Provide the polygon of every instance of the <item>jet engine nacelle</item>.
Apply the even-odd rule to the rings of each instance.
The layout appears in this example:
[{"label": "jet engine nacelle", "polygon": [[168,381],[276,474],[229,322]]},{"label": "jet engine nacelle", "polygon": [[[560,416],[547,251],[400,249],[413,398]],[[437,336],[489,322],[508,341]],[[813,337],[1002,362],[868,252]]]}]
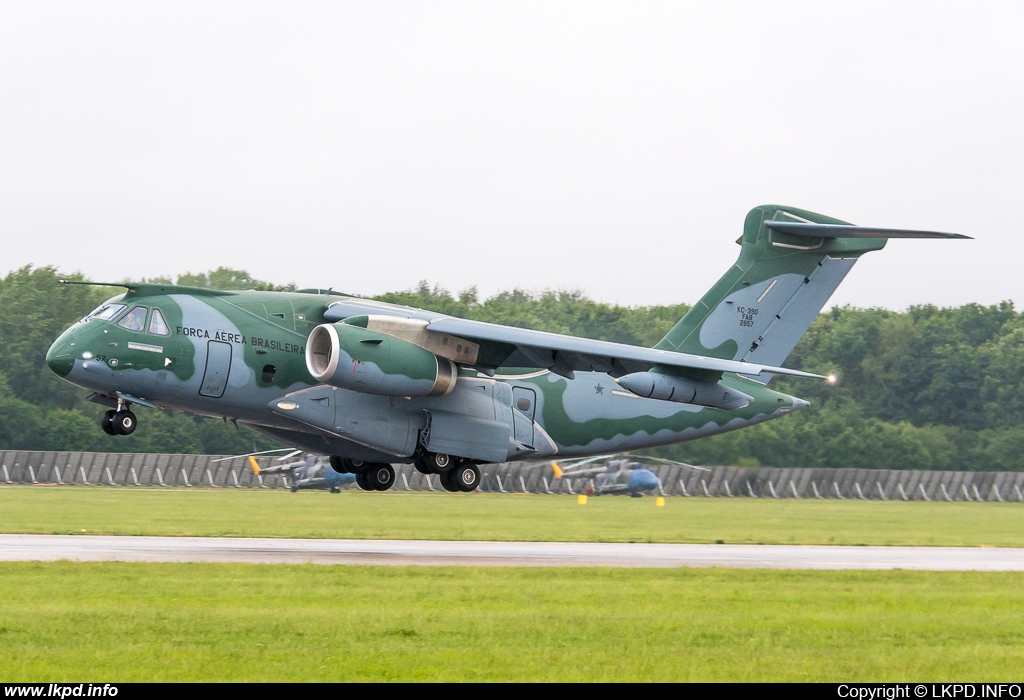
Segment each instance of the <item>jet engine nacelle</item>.
[{"label": "jet engine nacelle", "polygon": [[408,397],[445,396],[453,390],[457,377],[457,368],[454,362],[437,356],[431,352],[405,340],[357,326],[341,322],[317,326],[310,334],[306,347],[306,363],[308,371],[316,380],[333,386],[371,394]]},{"label": "jet engine nacelle", "polygon": [[618,384],[635,394],[647,398],[732,410],[744,407],[754,401],[753,397],[735,389],[713,382],[695,380],[652,372],[640,372],[626,375],[615,380]]}]

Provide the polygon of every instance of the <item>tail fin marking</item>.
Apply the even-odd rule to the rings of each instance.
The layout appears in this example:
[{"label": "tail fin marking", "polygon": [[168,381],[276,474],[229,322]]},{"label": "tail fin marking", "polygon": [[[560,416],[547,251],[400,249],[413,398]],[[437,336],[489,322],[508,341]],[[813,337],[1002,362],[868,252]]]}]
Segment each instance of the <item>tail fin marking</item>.
[{"label": "tail fin marking", "polygon": [[[856,262],[856,258],[833,258],[826,256],[818,264],[815,270],[804,280],[779,313],[774,316],[741,357],[743,361],[765,364],[766,358],[779,358],[780,363],[785,360]],[[750,378],[766,384],[773,377],[769,373]]]},{"label": "tail fin marking", "polygon": [[865,253],[883,248],[889,238],[968,238],[959,234],[858,227],[834,218],[795,208],[766,205],[752,209],[745,219],[740,255],[736,262],[654,348],[658,349],[775,366],[781,365],[859,257]]}]

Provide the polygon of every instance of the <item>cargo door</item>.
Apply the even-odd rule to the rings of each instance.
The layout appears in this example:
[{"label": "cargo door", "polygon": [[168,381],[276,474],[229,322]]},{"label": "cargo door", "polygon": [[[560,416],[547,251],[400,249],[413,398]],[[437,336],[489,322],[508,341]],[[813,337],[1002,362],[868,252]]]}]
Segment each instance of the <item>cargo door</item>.
[{"label": "cargo door", "polygon": [[226,388],[232,359],[232,346],[227,343],[210,340],[208,344],[205,372],[199,393],[203,396],[218,398],[222,397]]}]

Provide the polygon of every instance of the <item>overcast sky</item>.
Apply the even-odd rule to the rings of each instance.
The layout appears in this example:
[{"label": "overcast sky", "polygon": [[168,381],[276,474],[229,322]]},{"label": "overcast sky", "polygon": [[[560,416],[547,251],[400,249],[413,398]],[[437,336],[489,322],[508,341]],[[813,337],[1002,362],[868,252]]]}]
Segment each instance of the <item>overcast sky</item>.
[{"label": "overcast sky", "polygon": [[782,202],[861,224],[954,231],[973,236],[973,241],[891,241],[884,251],[864,257],[831,302],[902,309],[912,304],[1024,303],[1022,216],[1024,212],[1024,3],[548,2],[197,2],[56,3],[0,1],[0,275],[27,264],[50,265],[100,281],[204,271],[224,264],[273,282],[328,287],[365,295],[414,287],[421,278],[456,292],[476,284],[482,296],[514,288],[579,290],[600,301],[630,305],[694,302],[735,260],[744,215],[753,205]]}]

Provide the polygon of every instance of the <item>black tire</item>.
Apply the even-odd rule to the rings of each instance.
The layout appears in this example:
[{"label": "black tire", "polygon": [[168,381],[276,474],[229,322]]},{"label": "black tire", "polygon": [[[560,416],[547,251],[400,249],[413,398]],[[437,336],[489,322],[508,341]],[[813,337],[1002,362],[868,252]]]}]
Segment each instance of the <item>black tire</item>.
[{"label": "black tire", "polygon": [[335,486],[330,488],[330,493],[340,493],[341,489],[340,487]]},{"label": "black tire", "polygon": [[417,457],[413,459],[413,465],[416,470],[421,474],[428,475],[434,473],[429,467],[426,461],[421,458]]},{"label": "black tire", "polygon": [[331,455],[329,458],[329,464],[334,471],[341,474],[349,473],[345,458],[335,455]]},{"label": "black tire", "polygon": [[104,433],[111,436],[119,434],[115,430],[112,423],[113,416],[115,415],[115,411],[109,410],[103,414],[100,420],[100,425]]},{"label": "black tire", "polygon": [[359,460],[355,460],[344,457],[343,462],[345,467],[349,473],[358,474],[367,472],[372,465],[369,463]]},{"label": "black tire", "polygon": [[470,464],[461,464],[451,470],[450,476],[451,482],[457,486],[460,491],[465,492],[471,492],[475,490],[479,487],[481,479],[480,471],[476,465]]},{"label": "black tire", "polygon": [[298,488],[297,486],[293,484],[290,488],[290,490],[292,493],[297,492]]},{"label": "black tire", "polygon": [[115,412],[111,420],[111,425],[117,434],[127,436],[134,432],[137,426],[137,419],[134,413],[129,410]]},{"label": "black tire", "polygon": [[393,468],[390,464],[382,463],[370,464],[365,474],[368,482],[375,490],[382,491],[388,490],[393,486],[395,479],[395,472]]},{"label": "black tire", "polygon": [[456,462],[453,458],[446,454],[440,453],[432,453],[427,455],[427,465],[434,473],[443,474],[450,470]]},{"label": "black tire", "polygon": [[453,479],[454,470],[450,470],[439,475],[439,480],[443,489],[449,492],[459,492],[460,490],[458,484]]},{"label": "black tire", "polygon": [[368,491],[374,490],[368,479],[367,474],[363,473],[356,473],[356,482],[360,489]]}]

